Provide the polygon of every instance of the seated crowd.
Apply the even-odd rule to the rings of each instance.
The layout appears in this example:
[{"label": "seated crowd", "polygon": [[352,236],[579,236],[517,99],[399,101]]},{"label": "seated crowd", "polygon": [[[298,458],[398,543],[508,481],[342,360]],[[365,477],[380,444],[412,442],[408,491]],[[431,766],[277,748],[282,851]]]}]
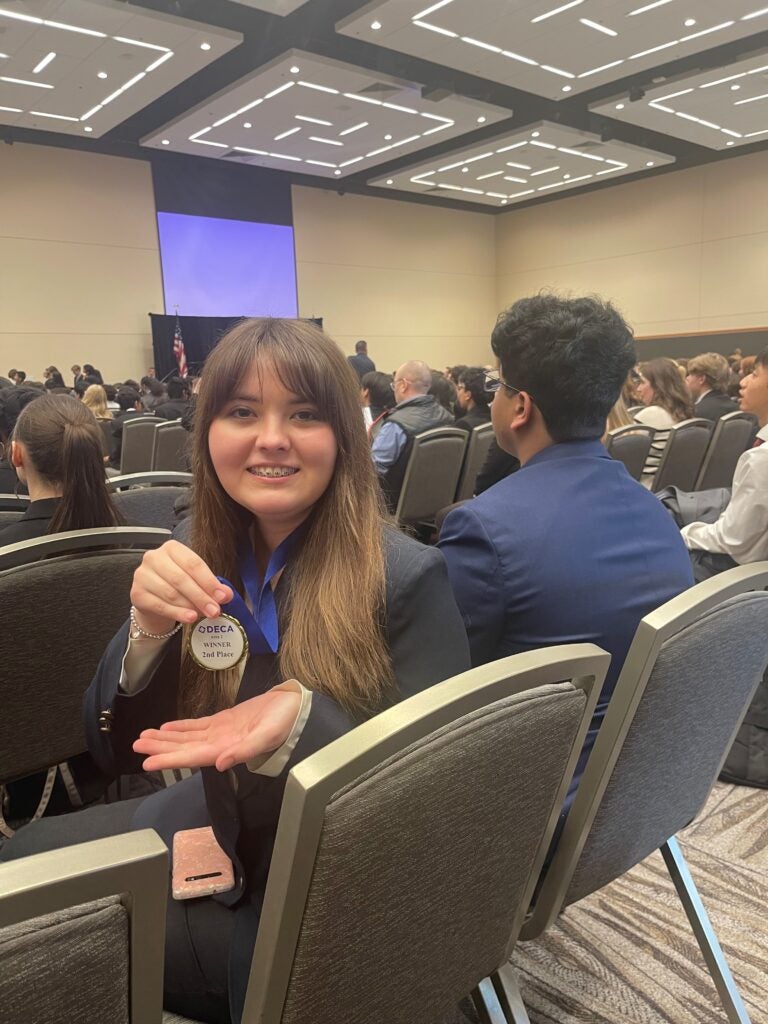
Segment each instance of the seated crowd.
[{"label": "seated crowd", "polygon": [[[670,359],[638,364],[632,333],[616,309],[594,298],[565,299],[546,294],[520,300],[500,315],[490,338],[496,367],[460,366],[438,374],[418,358],[406,361],[391,375],[377,371],[362,341],[348,362],[330,338],[314,325],[295,320],[247,319],[229,331],[207,358],[194,408],[192,514],[160,548],[147,552],[132,581],[130,619],[109,642],[84,701],[89,754],[105,780],[142,770],[201,769],[169,789],[30,823],[0,848],[0,862],[134,829],[153,827],[170,847],[176,831],[209,825],[235,867],[235,888],[216,896],[167,905],[165,1006],[200,1021],[239,1021],[286,777],[294,765],[382,709],[467,669],[516,653],[565,643],[592,642],[611,653],[611,664],[562,813],[567,812],[640,619],[694,583],[691,553],[704,550],[730,559],[717,568],[768,558],[768,439],[768,349],[759,355],[740,383],[740,407],[758,419],[757,445],[739,458],[730,502],[715,523],[678,526],[660,500],[608,454],[602,442],[612,418],[632,423],[625,406],[643,403],[635,421],[653,425],[658,446],[673,423],[697,414],[713,419],[736,408],[721,357],[701,356],[682,367]],[[162,397],[152,377],[118,386],[112,410],[93,366],[72,367],[75,396],[32,394],[24,379],[0,392],[0,416],[6,475],[16,473],[40,515],[0,528],[0,545],[58,530],[117,523],[106,490],[98,418],[116,422],[110,465],[120,464],[120,425],[148,412],[174,419],[188,416],[190,399],[174,381]],[[436,545],[420,544],[391,519],[415,437],[433,428],[456,427],[467,432],[491,423],[495,437],[472,498],[447,512]],[[232,614],[248,638],[247,654],[227,668],[211,672],[190,654],[189,638],[197,622]]]}]

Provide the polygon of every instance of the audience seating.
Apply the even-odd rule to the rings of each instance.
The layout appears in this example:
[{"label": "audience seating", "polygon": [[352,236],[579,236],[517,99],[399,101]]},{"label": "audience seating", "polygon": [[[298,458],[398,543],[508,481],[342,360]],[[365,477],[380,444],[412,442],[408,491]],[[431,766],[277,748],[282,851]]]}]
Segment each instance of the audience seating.
[{"label": "audience seating", "polygon": [[0,959],[2,963],[2,1019],[5,1024],[30,1024],[34,1022],[65,1021],[91,1024],[160,1024],[162,1017],[164,939],[168,876],[168,850],[154,830],[144,830],[0,864]]},{"label": "audience seating", "polygon": [[458,428],[440,427],[418,434],[414,439],[395,513],[398,523],[409,524],[434,521],[437,512],[454,501],[468,438],[467,432]]},{"label": "audience seating", "polygon": [[[0,679],[0,785],[46,769],[53,780],[58,766],[86,749],[82,716],[82,699],[108,642],[129,615],[131,578],[145,551],[158,546],[171,536],[166,530],[133,529],[124,527],[87,531],[71,531],[0,548],[0,663],[3,667]],[[65,782],[71,793],[70,780],[64,771]]]},{"label": "audience seating", "polygon": [[102,454],[107,457],[111,454],[114,443],[113,429],[115,422],[113,419],[99,419],[97,422],[100,428],[102,443]]},{"label": "audience seating", "polygon": [[737,463],[740,456],[753,444],[757,431],[757,420],[750,414],[738,411],[724,415],[716,422],[710,443],[693,489],[698,491],[716,488],[731,488]]},{"label": "audience seating", "polygon": [[154,436],[156,425],[169,422],[159,417],[147,415],[124,421],[122,432],[122,441],[120,471],[121,475],[147,471],[152,469],[152,463],[154,443]]},{"label": "audience seating", "polygon": [[647,425],[638,424],[615,428],[609,432],[606,441],[606,448],[611,457],[617,460],[622,461],[630,474],[636,480],[640,480],[649,454],[655,433],[655,429]]},{"label": "audience seating", "polygon": [[18,520],[23,514],[23,510],[13,512],[0,510],[0,527]]},{"label": "audience seating", "polygon": [[455,502],[471,499],[474,495],[474,490],[477,477],[484,463],[489,449],[494,438],[493,424],[489,423],[475,427],[470,433],[460,477],[455,496]]},{"label": "audience seating", "polygon": [[[702,809],[768,660],[768,592],[768,561],[732,569],[689,590],[645,617],[640,623],[561,836],[520,938],[535,939],[550,925],[561,910],[613,881],[653,852],[660,849],[731,1024],[748,1024],[748,1017],[675,837]],[[518,1024],[528,1020],[522,1011],[512,969],[507,965],[496,980],[500,990],[510,993],[509,1019]]]},{"label": "audience seating", "polygon": [[108,489],[115,492],[134,487],[161,486],[191,486],[193,482],[193,474],[186,472],[156,471],[148,471],[112,477],[107,480]]},{"label": "audience seating", "polygon": [[23,513],[29,503],[29,496],[26,494],[0,494],[0,511],[6,512],[14,512]]},{"label": "audience seating", "polygon": [[187,453],[191,434],[181,425],[180,419],[176,421],[166,421],[156,426],[155,431],[151,467],[152,471],[172,471],[185,472],[189,470],[189,460]]},{"label": "audience seating", "polygon": [[129,525],[163,528],[172,531],[178,523],[174,510],[177,499],[186,492],[186,487],[172,486],[153,486],[149,487],[134,487],[118,491],[112,495],[113,503]]},{"label": "audience seating", "polygon": [[684,491],[693,491],[709,443],[714,425],[712,421],[701,418],[691,418],[675,424],[670,428],[668,439],[652,482],[652,489],[655,493],[668,486],[676,486]]}]

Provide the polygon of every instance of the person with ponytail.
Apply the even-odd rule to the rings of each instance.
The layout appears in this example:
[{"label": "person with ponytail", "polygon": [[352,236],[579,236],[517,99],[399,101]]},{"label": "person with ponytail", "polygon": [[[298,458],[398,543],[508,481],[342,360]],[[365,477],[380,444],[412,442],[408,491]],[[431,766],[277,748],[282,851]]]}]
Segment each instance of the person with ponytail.
[{"label": "person with ponytail", "polygon": [[[171,767],[201,768],[200,773],[142,800],[123,801],[28,825],[2,847],[3,860],[134,829],[153,827],[171,849],[176,832],[211,825],[216,841],[234,863],[235,888],[218,895],[168,903],[165,963],[165,1006],[197,1021],[239,1022],[286,777],[292,766],[387,706],[469,668],[468,644],[441,553],[402,534],[386,518],[359,404],[359,384],[339,347],[316,326],[300,320],[243,320],[223,337],[206,361],[194,419],[192,514],[177,530],[177,537],[145,555],[133,579],[131,617],[108,647],[84,701],[89,751],[109,775]],[[239,646],[238,659],[215,671],[199,638],[213,635]]]},{"label": "person with ponytail", "polygon": [[11,441],[10,460],[19,479],[28,489],[30,502],[20,519],[0,528],[0,547],[58,532],[120,525],[122,521],[112,503],[106,485],[102,454],[100,429],[91,412],[75,399],[64,395],[42,395],[24,407],[17,419]]}]

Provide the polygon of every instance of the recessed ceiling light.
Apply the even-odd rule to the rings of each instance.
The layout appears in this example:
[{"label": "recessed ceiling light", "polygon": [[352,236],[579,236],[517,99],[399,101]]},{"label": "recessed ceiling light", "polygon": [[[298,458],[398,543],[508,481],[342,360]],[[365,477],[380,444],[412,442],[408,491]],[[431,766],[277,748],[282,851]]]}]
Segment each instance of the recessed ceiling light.
[{"label": "recessed ceiling light", "polygon": [[684,22],[684,26],[687,27],[692,27],[696,25],[696,20],[693,18],[687,18]]},{"label": "recessed ceiling light", "polygon": [[85,132],[90,133],[94,130],[93,129],[91,126],[85,126],[84,129]]},{"label": "recessed ceiling light", "polygon": [[654,165],[654,161],[648,161],[646,164],[647,167],[653,167]]},{"label": "recessed ceiling light", "polygon": [[296,74],[300,73],[300,69],[298,66],[294,65],[290,67],[290,73],[292,74]]},{"label": "recessed ceiling light", "polygon": [[338,176],[341,175],[341,171],[339,169],[335,169],[337,170],[334,170],[334,175]]},{"label": "recessed ceiling light", "polygon": [[508,201],[506,199],[502,199],[504,200],[501,200],[501,205],[506,205]]},{"label": "recessed ceiling light", "polygon": [[166,146],[170,145],[170,140],[166,139],[161,140],[161,142],[162,145]]},{"label": "recessed ceiling light", "polygon": [[384,137],[385,141],[391,141],[392,139],[392,135],[390,134],[386,134]]},{"label": "recessed ceiling light", "polygon": [[479,116],[477,119],[477,123],[482,124],[486,122],[486,117],[484,116]]},{"label": "recessed ceiling light", "polygon": [[387,185],[391,185],[394,183],[393,180],[394,179],[387,179],[386,182]]},{"label": "recessed ceiling light", "polygon": [[200,44],[200,49],[204,51],[209,51],[211,48],[211,44],[207,42],[204,42]]},{"label": "recessed ceiling light", "polygon": [[730,87],[731,91],[736,91],[740,90],[741,86],[737,84],[735,84]]},{"label": "recessed ceiling light", "polygon": [[621,103],[617,103],[615,107],[616,110],[622,110],[625,108],[625,104]]},{"label": "recessed ceiling light", "polygon": [[462,168],[462,173],[468,173],[469,169],[469,168],[465,166],[465,167]]},{"label": "recessed ceiling light", "polygon": [[108,73],[103,71],[99,71],[97,75],[98,79],[107,79],[108,77]]},{"label": "recessed ceiling light", "polygon": [[380,30],[382,26],[380,22],[376,20],[371,23],[371,29],[375,31]]},{"label": "recessed ceiling light", "polygon": [[536,131],[532,132],[532,138],[537,138],[540,136],[540,132]]},{"label": "recessed ceiling light", "polygon": [[563,175],[564,180],[566,180],[570,178],[572,176],[568,173],[567,173]]},{"label": "recessed ceiling light", "polygon": [[728,146],[729,147],[734,145],[734,141],[732,140],[730,140],[726,142],[726,146]]},{"label": "recessed ceiling light", "polygon": [[252,123],[250,122],[244,122],[243,124],[243,128],[248,129],[250,129],[252,127]]},{"label": "recessed ceiling light", "polygon": [[566,85],[562,87],[562,91],[566,93],[571,91],[572,87],[570,85]]}]

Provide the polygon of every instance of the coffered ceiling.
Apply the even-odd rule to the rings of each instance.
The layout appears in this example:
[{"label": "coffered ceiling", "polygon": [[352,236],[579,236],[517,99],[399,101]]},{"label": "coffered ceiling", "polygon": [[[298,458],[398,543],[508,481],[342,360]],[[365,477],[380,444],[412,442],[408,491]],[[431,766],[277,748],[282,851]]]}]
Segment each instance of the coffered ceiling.
[{"label": "coffered ceiling", "polygon": [[498,213],[572,193],[757,150],[768,146],[768,7],[755,0],[434,0],[133,0],[0,0],[0,138],[162,159],[165,152],[271,168],[299,183]]}]

